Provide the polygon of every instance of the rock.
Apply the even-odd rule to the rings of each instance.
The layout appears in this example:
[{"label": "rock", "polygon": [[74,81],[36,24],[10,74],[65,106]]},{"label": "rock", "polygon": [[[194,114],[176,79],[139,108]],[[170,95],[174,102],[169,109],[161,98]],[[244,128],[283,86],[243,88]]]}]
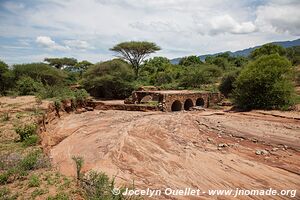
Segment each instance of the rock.
[{"label": "rock", "polygon": [[223,148],[228,147],[228,144],[224,143],[220,143],[219,145],[218,143],[218,147],[222,147]]},{"label": "rock", "polygon": [[261,155],[262,154],[261,150],[256,150],[255,153],[257,155]]},{"label": "rock", "polygon": [[200,106],[195,106],[190,109],[192,110],[201,111],[205,111],[205,108],[204,108]]},{"label": "rock", "polygon": [[216,105],[223,106],[232,106],[233,105],[232,102],[226,101],[224,101],[219,103]]},{"label": "rock", "polygon": [[258,155],[266,155],[270,153],[266,150],[256,150],[255,154]]},{"label": "rock", "polygon": [[257,143],[259,141],[255,138],[251,138],[251,141],[255,143]]},{"label": "rock", "polygon": [[208,137],[207,140],[207,141],[212,142],[213,142],[213,139]]},{"label": "rock", "polygon": [[87,111],[85,108],[80,108],[76,110],[75,113],[76,114],[80,114]]},{"label": "rock", "polygon": [[271,151],[276,151],[280,149],[276,147],[275,147],[271,149],[273,150]]},{"label": "rock", "polygon": [[95,109],[92,107],[86,107],[85,109],[88,111],[93,111]]},{"label": "rock", "polygon": [[269,154],[270,153],[266,150],[261,150],[262,154],[265,155]]}]

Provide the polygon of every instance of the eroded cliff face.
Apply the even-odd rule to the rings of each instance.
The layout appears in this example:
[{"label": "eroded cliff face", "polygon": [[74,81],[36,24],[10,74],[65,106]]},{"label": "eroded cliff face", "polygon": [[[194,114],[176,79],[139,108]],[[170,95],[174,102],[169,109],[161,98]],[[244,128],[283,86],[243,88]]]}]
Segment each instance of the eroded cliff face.
[{"label": "eroded cliff face", "polygon": [[[248,113],[227,113],[220,111],[188,112],[165,113],[157,112],[95,111],[78,114],[63,115],[61,119],[47,125],[47,131],[44,135],[43,145],[48,150],[53,163],[65,175],[75,175],[75,168],[71,157],[75,155],[83,155],[85,162],[83,171],[96,170],[102,171],[112,176],[117,175],[116,182],[121,185],[131,185],[133,181],[137,188],[151,188],[156,189],[169,188],[180,188],[191,187],[203,190],[214,189],[233,189],[237,188],[252,189],[263,189],[272,187],[278,189],[300,189],[300,152],[300,135],[299,113],[262,113],[253,111]],[[208,195],[202,195],[201,199],[212,199]],[[185,199],[191,199],[191,197],[175,197]],[[250,199],[253,197],[246,197],[243,199]],[[159,198],[171,198],[165,196]]]}]

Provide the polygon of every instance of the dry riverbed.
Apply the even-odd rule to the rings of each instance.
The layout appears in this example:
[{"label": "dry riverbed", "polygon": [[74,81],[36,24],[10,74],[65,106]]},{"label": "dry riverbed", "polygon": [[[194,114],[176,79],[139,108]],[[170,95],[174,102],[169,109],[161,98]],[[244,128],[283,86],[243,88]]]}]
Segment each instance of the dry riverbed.
[{"label": "dry riverbed", "polygon": [[[86,172],[92,169],[102,171],[111,176],[116,176],[116,182],[120,185],[131,185],[133,181],[136,188],[144,189],[149,188],[153,189],[172,188],[198,188],[204,191],[211,189],[266,189],[270,188],[281,189],[297,189],[299,194],[300,184],[300,127],[299,112],[258,111],[235,113],[214,110],[166,113],[158,112],[95,111],[76,114],[64,115],[61,119],[47,125],[47,132],[42,133],[43,140],[42,145],[48,152],[54,165],[65,175],[75,175],[75,169],[71,156],[80,155],[84,157],[85,163],[83,170]],[[165,196],[158,196],[154,199],[191,199],[192,197]],[[221,197],[214,197],[204,194],[195,199],[216,199]],[[241,199],[270,199],[262,197],[248,196]],[[290,196],[272,196],[273,199],[290,199]],[[222,199],[232,199],[232,197],[221,196]]]}]

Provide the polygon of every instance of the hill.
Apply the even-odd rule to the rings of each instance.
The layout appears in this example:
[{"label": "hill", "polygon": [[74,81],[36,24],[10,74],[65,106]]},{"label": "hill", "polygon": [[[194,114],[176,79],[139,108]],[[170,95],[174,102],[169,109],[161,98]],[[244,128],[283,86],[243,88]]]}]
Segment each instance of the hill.
[{"label": "hill", "polygon": [[[248,56],[250,53],[252,51],[262,46],[263,45],[258,45],[260,46],[251,47],[246,49],[235,51],[234,52],[228,51],[231,55],[236,56]],[[279,45],[285,48],[296,46],[300,46],[300,39],[296,39],[298,40],[288,41],[282,41],[273,42],[271,43]],[[201,55],[198,57],[202,60],[206,60],[204,59],[208,56],[214,56],[225,52],[218,52],[220,53],[210,54]],[[181,58],[173,58],[175,59],[171,59],[171,63],[174,64],[178,64]]]}]

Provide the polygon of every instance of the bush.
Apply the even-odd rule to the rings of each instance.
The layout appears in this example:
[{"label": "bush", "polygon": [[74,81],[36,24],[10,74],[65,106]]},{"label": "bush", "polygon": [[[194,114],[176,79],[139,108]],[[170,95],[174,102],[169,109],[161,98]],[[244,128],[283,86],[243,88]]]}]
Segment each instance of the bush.
[{"label": "bush", "polygon": [[256,108],[261,109],[267,109],[282,108],[286,107],[291,106],[293,102],[292,102],[294,90],[292,83],[292,69],[291,64],[286,58],[282,57],[277,54],[272,54],[274,55],[263,56],[251,63],[245,68],[241,72],[236,81],[234,95],[233,95],[235,104],[239,107],[247,109],[252,109]]},{"label": "bush", "polygon": [[36,134],[37,126],[34,124],[26,124],[23,126],[19,126],[15,128],[16,133],[20,136],[20,141],[22,142],[31,136],[35,134]]},{"label": "bush", "polygon": [[29,187],[36,187],[40,186],[40,180],[38,176],[34,174],[30,176],[28,184]]},{"label": "bush", "polygon": [[224,76],[223,77],[219,86],[219,90],[226,98],[229,97],[229,96],[232,92],[234,88],[234,83],[239,74],[239,70],[234,71],[230,72]]},{"label": "bush", "polygon": [[59,193],[54,196],[51,196],[47,197],[47,200],[69,200],[69,198],[67,194],[63,193]]},{"label": "bush", "polygon": [[82,89],[77,89],[79,90],[75,90],[74,93],[75,100],[78,102],[82,102],[86,101],[89,96],[88,92],[86,90]]},{"label": "bush", "polygon": [[179,65],[188,66],[193,66],[198,65],[203,63],[198,56],[192,55],[193,56],[184,57],[180,59],[179,64]]},{"label": "bush", "polygon": [[11,194],[11,192],[7,187],[3,187],[1,188],[0,189],[0,200],[16,200],[18,198],[18,194]]},{"label": "bush", "polygon": [[25,147],[34,146],[38,143],[39,137],[36,135],[32,135],[30,136],[23,141],[23,146]]},{"label": "bush", "polygon": [[83,85],[86,90],[93,96],[100,98],[112,98],[123,99],[129,96],[133,90],[133,86],[132,82],[134,81],[134,74],[131,68],[127,63],[123,61],[118,59],[96,64],[88,69],[83,75],[84,76],[83,81]]},{"label": "bush", "polygon": [[105,174],[101,172],[100,173],[93,171],[91,171],[84,177],[82,186],[86,193],[86,196],[90,199],[120,199],[122,198],[118,198],[111,193],[113,192],[111,192],[114,187],[114,181],[110,181],[108,176]]},{"label": "bush", "polygon": [[3,185],[7,183],[10,176],[11,175],[7,172],[2,172],[4,173],[0,173],[0,185]]},{"label": "bush", "polygon": [[209,66],[203,65],[205,66],[198,66],[193,68],[189,68],[189,70],[187,70],[180,82],[180,86],[187,88],[199,88],[204,84],[210,84],[215,82],[218,77],[222,74],[222,71],[215,66]]},{"label": "bush", "polygon": [[5,112],[7,113],[3,113],[0,118],[2,122],[3,121],[4,122],[5,121],[9,121],[10,119],[9,113]]},{"label": "bush", "polygon": [[60,98],[61,100],[66,99],[70,99],[74,97],[74,91],[70,88],[65,86],[59,85],[52,86],[46,85],[43,91],[42,89],[38,94],[38,96],[42,99],[56,98]]},{"label": "bush", "polygon": [[253,59],[256,59],[262,56],[268,55],[277,54],[281,56],[285,56],[286,54],[286,49],[283,47],[275,44],[269,43],[270,44],[266,44],[254,50],[250,53],[249,57]]},{"label": "bush", "polygon": [[11,87],[12,81],[12,76],[7,64],[0,60],[0,95],[5,95],[7,90]]},{"label": "bush", "polygon": [[19,79],[24,76],[28,76],[32,78],[34,81],[41,82],[45,85],[59,85],[63,83],[67,77],[67,75],[64,71],[56,69],[55,68],[43,63],[29,63],[31,64],[26,64],[14,65],[13,68],[13,73],[16,79]]},{"label": "bush", "polygon": [[73,156],[72,159],[75,163],[76,167],[76,171],[77,179],[79,180],[81,177],[81,170],[83,166],[84,162],[84,161],[83,157],[77,156]]},{"label": "bush", "polygon": [[24,170],[26,171],[31,170],[35,168],[39,158],[40,158],[40,153],[39,151],[36,151],[32,152],[27,155],[19,162],[17,167],[20,169]]},{"label": "bush", "polygon": [[20,96],[21,95],[33,95],[43,89],[43,84],[39,82],[34,81],[32,78],[28,77],[21,77],[16,83],[16,89]]}]

